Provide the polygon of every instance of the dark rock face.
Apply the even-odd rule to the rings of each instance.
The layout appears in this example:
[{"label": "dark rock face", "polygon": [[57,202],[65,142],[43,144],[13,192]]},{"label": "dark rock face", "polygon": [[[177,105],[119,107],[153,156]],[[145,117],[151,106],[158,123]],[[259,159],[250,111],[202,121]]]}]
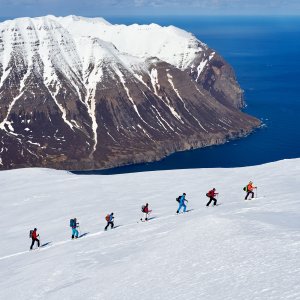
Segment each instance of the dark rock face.
[{"label": "dark rock face", "polygon": [[[158,160],[173,152],[223,143],[229,139],[246,135],[260,125],[260,121],[239,111],[244,104],[242,91],[237,82],[232,68],[217,54],[205,46],[193,40],[193,45],[202,50],[194,52],[190,63],[180,66],[164,61],[157,57],[139,58],[120,52],[115,46],[96,37],[74,38],[53,16],[35,19],[21,19],[0,24],[0,168],[5,169],[22,167],[37,166],[76,170],[108,168],[128,164]],[[88,53],[81,55],[79,48],[84,46]]]}]

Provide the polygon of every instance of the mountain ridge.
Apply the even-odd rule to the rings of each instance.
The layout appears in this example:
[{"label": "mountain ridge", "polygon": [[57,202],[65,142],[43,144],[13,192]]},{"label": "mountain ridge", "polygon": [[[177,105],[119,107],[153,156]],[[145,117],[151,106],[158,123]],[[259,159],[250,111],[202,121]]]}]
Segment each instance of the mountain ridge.
[{"label": "mountain ridge", "polygon": [[222,143],[229,138],[239,137],[247,134],[261,123],[254,118],[246,115],[239,110],[244,104],[241,90],[236,81],[233,70],[215,51],[196,39],[193,35],[173,26],[163,27],[155,24],[145,25],[113,25],[100,18],[92,19],[73,16],[65,17],[46,16],[37,18],[23,18],[0,23],[0,139],[2,169],[29,166],[45,166],[70,169],[108,168],[126,164],[157,160],[175,151]]}]

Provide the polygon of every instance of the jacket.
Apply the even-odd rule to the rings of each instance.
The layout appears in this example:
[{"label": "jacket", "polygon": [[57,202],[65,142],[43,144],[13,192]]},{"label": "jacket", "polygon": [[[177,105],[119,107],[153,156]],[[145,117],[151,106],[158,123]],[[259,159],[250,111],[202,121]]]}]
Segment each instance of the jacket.
[{"label": "jacket", "polygon": [[208,196],[211,197],[215,197],[217,194],[214,190],[210,190],[208,193]]},{"label": "jacket", "polygon": [[182,195],[180,198],[180,205],[184,205],[185,200],[186,202],[185,195]]},{"label": "jacket", "polygon": [[33,231],[32,234],[32,239],[37,239],[38,236],[37,231]]},{"label": "jacket", "polygon": [[253,184],[250,184],[250,182],[247,186],[247,191],[250,192],[248,191],[252,192],[254,188]]}]

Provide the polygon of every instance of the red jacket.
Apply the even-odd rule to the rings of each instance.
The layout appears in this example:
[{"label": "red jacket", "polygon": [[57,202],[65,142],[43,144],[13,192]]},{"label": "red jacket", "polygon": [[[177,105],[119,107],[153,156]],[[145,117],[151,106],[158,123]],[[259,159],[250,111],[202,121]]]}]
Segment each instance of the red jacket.
[{"label": "red jacket", "polygon": [[214,190],[210,190],[208,193],[208,196],[211,197],[215,197],[217,194]]},{"label": "red jacket", "polygon": [[145,206],[144,209],[144,213],[149,213],[149,210],[148,206]]},{"label": "red jacket", "polygon": [[37,231],[33,231],[32,234],[32,239],[36,239],[38,236]]}]

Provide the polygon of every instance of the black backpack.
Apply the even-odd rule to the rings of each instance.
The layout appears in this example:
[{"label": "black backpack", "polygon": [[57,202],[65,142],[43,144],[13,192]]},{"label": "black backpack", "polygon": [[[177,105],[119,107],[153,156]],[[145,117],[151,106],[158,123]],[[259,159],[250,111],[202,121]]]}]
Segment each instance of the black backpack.
[{"label": "black backpack", "polygon": [[33,230],[31,230],[30,229],[29,238],[33,238],[32,237]]},{"label": "black backpack", "polygon": [[76,226],[75,221],[74,219],[70,219],[70,227],[72,227]]},{"label": "black backpack", "polygon": [[177,197],[176,200],[176,201],[180,203],[180,201],[181,195]]},{"label": "black backpack", "polygon": [[142,213],[143,211],[144,213],[145,205],[142,205],[141,209]]},{"label": "black backpack", "polygon": [[248,192],[247,186],[246,185],[243,189],[243,191]]}]

